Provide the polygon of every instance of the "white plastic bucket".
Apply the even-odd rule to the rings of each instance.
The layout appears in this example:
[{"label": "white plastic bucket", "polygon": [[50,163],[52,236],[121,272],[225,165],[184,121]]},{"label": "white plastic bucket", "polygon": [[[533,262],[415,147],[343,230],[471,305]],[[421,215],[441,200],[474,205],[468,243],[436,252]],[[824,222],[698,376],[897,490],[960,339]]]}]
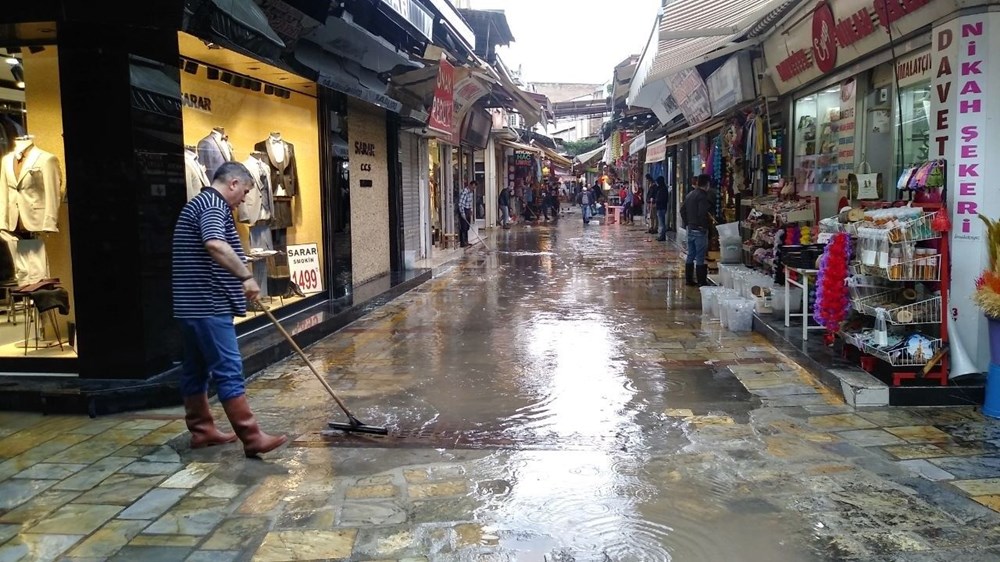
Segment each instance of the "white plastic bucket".
[{"label": "white plastic bucket", "polygon": [[733,223],[719,224],[716,225],[720,240],[724,240],[728,238],[733,238],[740,239],[739,222],[731,222]]},{"label": "white plastic bucket", "polygon": [[748,332],[752,330],[754,302],[746,299],[726,301],[728,325],[729,330],[733,332]]}]

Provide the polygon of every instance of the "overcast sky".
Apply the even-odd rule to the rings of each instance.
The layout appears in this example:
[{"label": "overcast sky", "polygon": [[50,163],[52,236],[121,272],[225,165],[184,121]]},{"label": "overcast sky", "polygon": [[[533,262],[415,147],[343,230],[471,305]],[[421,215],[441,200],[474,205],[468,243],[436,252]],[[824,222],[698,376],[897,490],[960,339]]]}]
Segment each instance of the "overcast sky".
[{"label": "overcast sky", "polygon": [[524,80],[531,82],[560,82],[603,83],[611,80],[614,66],[632,54],[640,54],[648,40],[661,0],[471,0],[472,7],[478,9],[500,9],[505,11],[515,42],[509,47],[499,49],[500,55],[509,68],[516,69],[523,64]]}]

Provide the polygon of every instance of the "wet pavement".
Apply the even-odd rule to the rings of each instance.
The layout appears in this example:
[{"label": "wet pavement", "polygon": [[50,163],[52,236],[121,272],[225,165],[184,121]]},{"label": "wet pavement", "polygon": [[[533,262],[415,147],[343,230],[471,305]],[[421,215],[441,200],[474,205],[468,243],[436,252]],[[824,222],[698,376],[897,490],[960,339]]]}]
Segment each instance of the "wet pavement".
[{"label": "wet pavement", "polygon": [[557,226],[521,226],[495,233],[431,281],[306,350],[361,421],[391,428],[386,439],[323,432],[326,420],[344,418],[302,362],[294,357],[263,371],[250,385],[251,401],[265,429],[287,431],[293,441],[262,460],[245,460],[238,445],[190,451],[179,408],[100,418],[0,413],[0,562],[23,560],[262,561],[308,560],[579,561],[812,561],[845,560],[955,561],[1000,560],[1000,426],[971,408],[851,409],[758,335],[732,334],[701,318],[698,291],[683,287],[676,246],[657,242],[640,227],[587,225],[572,213]]}]

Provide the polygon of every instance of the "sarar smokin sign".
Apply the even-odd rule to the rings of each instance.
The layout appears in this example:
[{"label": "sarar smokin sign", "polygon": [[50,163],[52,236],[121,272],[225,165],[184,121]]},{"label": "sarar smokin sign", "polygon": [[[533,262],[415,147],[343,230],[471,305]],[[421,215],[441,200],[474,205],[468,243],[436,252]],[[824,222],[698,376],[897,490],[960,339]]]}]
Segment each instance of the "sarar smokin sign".
[{"label": "sarar smokin sign", "polygon": [[933,0],[873,0],[872,4],[842,18],[835,18],[830,2],[823,0],[815,6],[812,15],[812,31],[811,48],[795,50],[775,66],[781,81],[788,81],[815,66],[823,73],[831,72],[837,66],[837,52],[839,47],[848,47],[872,35],[879,29],[887,31],[893,23],[929,4]]}]

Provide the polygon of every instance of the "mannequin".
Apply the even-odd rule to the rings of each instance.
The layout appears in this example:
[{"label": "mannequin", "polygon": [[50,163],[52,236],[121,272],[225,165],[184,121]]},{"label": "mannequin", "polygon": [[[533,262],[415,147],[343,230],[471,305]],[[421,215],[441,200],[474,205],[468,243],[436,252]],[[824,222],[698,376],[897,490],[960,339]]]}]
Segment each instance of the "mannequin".
[{"label": "mannequin", "polygon": [[203,188],[210,185],[206,172],[205,166],[202,165],[199,160],[196,147],[192,146],[185,146],[185,164],[187,195],[187,200],[191,200],[200,193]]},{"label": "mannequin", "polygon": [[205,167],[207,177],[210,183],[213,178],[216,171],[224,162],[235,161],[233,148],[228,141],[228,137],[225,132],[225,128],[221,126],[216,126],[210,131],[208,135],[199,141],[197,147],[198,155],[200,163]]},{"label": "mannequin", "polygon": [[254,150],[266,153],[268,157],[267,161],[271,168],[271,184],[276,197],[294,197],[297,193],[298,182],[297,169],[293,145],[282,138],[281,133],[274,131],[269,134],[268,138],[259,142],[254,145]]},{"label": "mannequin", "polygon": [[41,232],[57,232],[58,211],[63,198],[62,174],[58,158],[35,145],[33,136],[27,135],[15,138],[14,150],[0,159],[0,237],[9,244],[14,261],[16,280],[21,285],[33,283],[49,276],[48,264],[43,240],[36,235]]},{"label": "mannequin", "polygon": [[[273,195],[270,185],[270,170],[268,165],[265,161],[267,157],[265,153],[254,151],[244,163],[254,180],[254,186],[247,194],[237,210],[239,222],[249,225],[249,238],[251,251],[255,249],[268,250],[274,250],[271,231],[271,220],[274,207]],[[261,296],[268,296],[267,277],[267,264],[262,260],[257,260],[252,263],[252,269],[254,277],[261,289]]]}]

